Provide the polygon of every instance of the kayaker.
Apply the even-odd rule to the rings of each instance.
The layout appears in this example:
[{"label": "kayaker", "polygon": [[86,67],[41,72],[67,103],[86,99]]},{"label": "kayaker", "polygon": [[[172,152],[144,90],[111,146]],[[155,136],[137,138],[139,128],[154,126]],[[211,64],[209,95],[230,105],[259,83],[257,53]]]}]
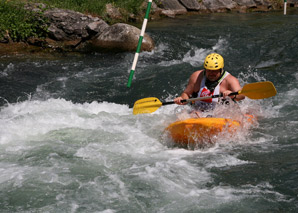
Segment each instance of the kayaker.
[{"label": "kayaker", "polygon": [[[216,95],[223,93],[223,99],[227,98],[230,93],[239,91],[242,89],[237,78],[233,76],[222,68],[224,68],[224,60],[222,56],[216,53],[211,53],[205,58],[204,65],[204,69],[196,71],[190,76],[188,84],[186,88],[180,96],[174,99],[175,104],[183,105],[187,103],[181,103],[181,100],[186,99],[198,97],[202,97]],[[217,103],[219,103],[219,98],[196,101],[194,105],[196,109],[201,111],[210,110],[214,109]],[[243,95],[235,95],[230,98],[234,101],[239,101],[244,99],[246,97]]]}]

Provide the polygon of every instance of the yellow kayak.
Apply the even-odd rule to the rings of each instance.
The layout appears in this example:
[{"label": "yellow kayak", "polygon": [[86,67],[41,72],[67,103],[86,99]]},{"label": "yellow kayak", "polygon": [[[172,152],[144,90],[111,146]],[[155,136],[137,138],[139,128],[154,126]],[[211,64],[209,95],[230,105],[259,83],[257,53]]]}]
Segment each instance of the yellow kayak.
[{"label": "yellow kayak", "polygon": [[[231,136],[235,133],[237,129],[241,128],[241,122],[239,121],[226,118],[220,118],[209,117],[205,118],[192,118],[180,121],[177,121],[169,125],[165,130],[168,135],[176,144],[183,145],[196,145],[200,144],[213,143],[214,141],[213,139],[221,135],[227,135]],[[246,115],[247,120],[251,123],[253,122],[253,117],[250,115]]]}]

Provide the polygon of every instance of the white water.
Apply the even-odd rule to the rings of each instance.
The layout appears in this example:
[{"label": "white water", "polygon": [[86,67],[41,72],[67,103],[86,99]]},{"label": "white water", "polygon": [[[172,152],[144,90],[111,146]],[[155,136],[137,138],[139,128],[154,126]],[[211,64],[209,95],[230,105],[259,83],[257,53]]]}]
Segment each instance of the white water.
[{"label": "white water", "polygon": [[[169,28],[162,32],[160,27],[152,33],[158,36],[157,49],[152,53],[143,53],[139,59],[132,90],[124,89],[134,53],[113,55],[104,54],[62,58],[54,61],[49,60],[21,59],[10,63],[9,58],[0,64],[1,70],[2,106],[0,110],[0,208],[2,212],[270,212],[295,212],[297,208],[297,96],[296,51],[296,17],[277,17],[266,14],[252,14],[252,20],[245,23],[238,22],[238,18],[245,17],[249,14],[221,14],[219,19],[209,21],[201,17],[193,22],[194,27],[185,26],[185,21],[178,27]],[[190,150],[174,147],[163,138],[163,129],[176,119],[175,112],[178,110],[175,105],[164,106],[152,114],[132,115],[132,110],[127,105],[115,103],[131,104],[136,99],[153,96],[169,101],[182,91],[187,81],[187,76],[201,67],[204,56],[213,51],[224,53],[227,70],[240,79],[241,85],[257,81],[272,80],[278,90],[278,94],[270,99],[260,100],[246,100],[239,105],[242,112],[250,112],[258,117],[258,124],[246,132],[240,131],[233,139],[223,137],[213,146],[194,150]],[[224,116],[233,116],[233,110],[227,108],[224,112]],[[12,103],[4,105],[5,99]],[[295,38],[286,41],[282,38]],[[24,94],[31,94],[27,99]]]},{"label": "white water", "polygon": [[[20,198],[40,211],[55,211],[57,207],[63,211],[71,209],[72,212],[97,210],[111,212],[115,212],[132,204],[135,207],[129,207],[132,211],[139,209],[163,212],[178,212],[200,203],[199,209],[216,209],[226,203],[236,203],[251,196],[262,197],[264,193],[272,195],[274,199],[283,199],[283,196],[274,192],[268,182],[260,185],[247,185],[240,188],[222,185],[205,186],[214,181],[211,171],[216,168],[232,167],[255,163],[239,159],[233,149],[242,144],[267,142],[261,138],[230,142],[222,141],[210,148],[192,151],[168,146],[162,141],[161,137],[163,130],[168,124],[176,119],[172,114],[176,106],[166,106],[152,114],[132,115],[132,110],[125,105],[97,102],[77,104],[61,99],[50,99],[45,101],[31,100],[2,107],[0,114],[0,165],[1,173],[0,178],[1,190],[9,190],[17,196],[22,188],[33,190],[31,197]],[[40,193],[49,195],[41,198],[40,202],[53,203],[38,209],[37,201]]]}]

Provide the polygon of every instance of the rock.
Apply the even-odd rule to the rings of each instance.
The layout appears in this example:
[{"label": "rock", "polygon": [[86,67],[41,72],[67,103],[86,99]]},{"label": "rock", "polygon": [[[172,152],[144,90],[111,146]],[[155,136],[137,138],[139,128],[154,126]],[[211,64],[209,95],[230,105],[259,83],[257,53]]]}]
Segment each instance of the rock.
[{"label": "rock", "polygon": [[92,36],[94,35],[103,33],[105,29],[109,27],[109,25],[105,22],[102,20],[97,20],[99,21],[91,22],[93,23],[88,24],[86,28],[88,33],[90,33],[88,34]]},{"label": "rock", "polygon": [[[126,24],[120,23],[112,25],[108,28],[102,33],[99,35],[86,43],[85,48],[87,47],[87,49],[97,50],[101,51],[107,49],[119,51],[136,51],[137,45],[138,45],[139,37],[141,30],[133,26]],[[144,36],[142,45],[141,50],[145,51],[149,51],[153,50],[154,46],[154,43],[152,39],[146,34]]]},{"label": "rock", "polygon": [[268,6],[270,3],[268,1],[264,0],[254,0],[254,1],[257,5]]},{"label": "rock", "polygon": [[[164,9],[161,13],[161,14],[166,15],[172,17],[176,15],[186,14],[187,12],[186,8],[181,4],[180,4],[178,0],[160,0],[160,6]],[[167,11],[164,11],[165,10]]]},{"label": "rock", "polygon": [[233,9],[233,7],[234,9],[237,5],[238,4],[231,0],[204,0],[203,3],[203,4],[209,11],[214,12],[220,12]]},{"label": "rock", "polygon": [[162,10],[161,12],[161,16],[162,15],[172,18],[176,18],[174,17],[178,14],[177,13],[171,10]]},{"label": "rock", "polygon": [[[50,19],[49,33],[49,37],[54,40],[63,42],[66,49],[72,48],[81,51],[99,51],[111,49],[118,51],[135,51],[137,47],[140,31],[139,29],[127,24],[117,24],[110,26],[103,20],[95,17],[85,15],[71,10],[54,9],[45,12],[45,16]],[[142,50],[151,51],[154,47],[154,41],[145,33],[142,46]],[[60,42],[56,45],[51,42],[51,46],[55,46],[62,47]]]},{"label": "rock", "polygon": [[[90,37],[90,35],[88,32],[88,26],[92,23],[100,21],[97,28],[92,29],[95,30],[101,31],[100,26],[104,27],[108,24],[104,23],[104,21],[94,17],[85,15],[81,13],[69,10],[57,9],[48,10],[44,12],[45,17],[46,17],[50,20],[49,35],[53,39],[59,41],[66,41],[84,39]],[[92,33],[95,34],[97,33]]]},{"label": "rock", "polygon": [[244,6],[248,8],[256,7],[257,6],[255,2],[252,0],[233,0],[240,6]]},{"label": "rock", "polygon": [[9,34],[8,30],[6,30],[2,38],[0,34],[0,43],[12,43],[13,42]]},{"label": "rock", "polygon": [[122,15],[119,10],[119,9],[115,7],[111,4],[106,4],[106,14],[109,18],[117,20],[121,20],[123,19]]},{"label": "rock", "polygon": [[[159,19],[161,14],[162,10],[161,8],[157,6],[155,2],[152,2],[150,12],[149,18],[150,20]],[[141,6],[141,8],[142,12],[133,20],[139,21],[142,21],[143,20],[147,9],[148,3],[148,2],[149,1],[145,0],[144,1]]]},{"label": "rock", "polygon": [[231,0],[219,0],[224,6],[225,4],[226,9],[230,10],[236,7],[237,5],[237,3],[235,1]]},{"label": "rock", "polygon": [[203,3],[203,4],[209,11],[214,12],[218,11],[220,9],[225,9],[225,5],[221,2],[218,0],[204,0]]},{"label": "rock", "polygon": [[26,3],[24,7],[25,9],[30,11],[37,12],[41,12],[46,9],[46,5],[42,3]]},{"label": "rock", "polygon": [[199,0],[179,0],[180,3],[188,10],[193,11],[197,11],[203,8],[201,6],[198,1]]}]

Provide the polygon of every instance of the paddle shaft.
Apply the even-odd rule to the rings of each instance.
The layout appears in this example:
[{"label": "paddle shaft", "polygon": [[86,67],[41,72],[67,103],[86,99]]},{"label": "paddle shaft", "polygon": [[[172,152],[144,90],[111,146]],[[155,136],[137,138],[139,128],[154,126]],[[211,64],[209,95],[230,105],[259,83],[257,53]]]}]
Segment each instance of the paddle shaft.
[{"label": "paddle shaft", "polygon": [[[262,99],[271,97],[276,95],[277,92],[272,82],[268,81],[264,81],[266,82],[257,82],[244,85],[244,86],[241,91],[229,93],[229,96],[242,95],[251,99]],[[148,98],[144,98],[139,100],[135,102],[133,109],[133,113],[136,114],[147,113],[151,113],[155,111],[160,107],[164,105],[174,104],[176,102],[172,101],[168,102],[163,102],[163,103],[158,99],[154,97],[150,97]],[[194,101],[210,99],[215,98],[223,97],[223,94],[218,94],[220,95],[217,95],[187,99],[181,101],[182,103],[186,103]]]},{"label": "paddle shaft", "polygon": [[[204,100],[208,99],[215,98],[223,97],[223,94],[219,94],[219,95],[208,96],[195,98],[187,99],[182,100],[181,102],[183,103],[187,102],[188,103],[193,101]],[[167,105],[176,103],[173,101],[169,101],[171,102],[162,102],[162,105]],[[230,93],[229,96],[237,95],[240,93],[238,92],[232,92],[234,93]]]}]

